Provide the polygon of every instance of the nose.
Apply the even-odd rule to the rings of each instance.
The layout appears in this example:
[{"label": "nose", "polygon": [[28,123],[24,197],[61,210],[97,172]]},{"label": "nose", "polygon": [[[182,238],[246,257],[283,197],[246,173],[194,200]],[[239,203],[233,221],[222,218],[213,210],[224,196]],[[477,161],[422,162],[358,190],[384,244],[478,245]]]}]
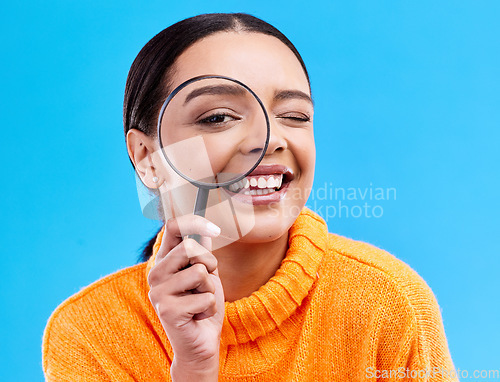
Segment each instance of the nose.
[{"label": "nose", "polygon": [[255,154],[260,155],[264,149],[267,138],[268,138],[268,142],[265,155],[270,155],[276,152],[285,150],[287,146],[287,142],[285,138],[284,132],[278,124],[270,118],[269,122],[269,137],[267,137],[267,130],[265,122],[260,127],[253,126],[251,133],[246,135],[244,140],[240,146],[239,150],[245,154]]},{"label": "nose", "polygon": [[270,130],[269,141],[265,156],[266,155],[270,155],[276,152],[282,151],[287,148],[287,142],[282,127],[277,124],[276,121],[270,118]]}]

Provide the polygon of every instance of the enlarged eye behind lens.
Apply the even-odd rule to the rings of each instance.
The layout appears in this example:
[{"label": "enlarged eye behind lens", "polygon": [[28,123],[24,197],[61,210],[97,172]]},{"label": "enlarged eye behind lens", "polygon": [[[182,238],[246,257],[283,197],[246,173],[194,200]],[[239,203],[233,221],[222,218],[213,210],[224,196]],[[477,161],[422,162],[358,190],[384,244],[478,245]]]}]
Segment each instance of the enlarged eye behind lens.
[{"label": "enlarged eye behind lens", "polygon": [[238,116],[224,112],[216,112],[207,116],[203,116],[197,120],[196,124],[201,128],[208,131],[223,131],[232,127],[241,119]]},{"label": "enlarged eye behind lens", "polygon": [[204,118],[197,123],[206,124],[218,124],[234,120],[234,118],[228,115],[220,114],[217,114]]}]

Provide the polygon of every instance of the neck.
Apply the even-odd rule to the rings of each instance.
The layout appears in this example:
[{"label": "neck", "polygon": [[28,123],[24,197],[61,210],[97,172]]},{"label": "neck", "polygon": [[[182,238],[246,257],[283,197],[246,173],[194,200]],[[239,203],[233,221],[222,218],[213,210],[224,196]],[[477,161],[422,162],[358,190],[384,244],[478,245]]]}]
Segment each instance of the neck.
[{"label": "neck", "polygon": [[224,289],[225,300],[231,302],[249,296],[263,285],[275,274],[286,254],[288,247],[288,233],[273,241],[262,243],[245,243],[240,241],[214,251],[218,261],[218,270],[222,285]]}]

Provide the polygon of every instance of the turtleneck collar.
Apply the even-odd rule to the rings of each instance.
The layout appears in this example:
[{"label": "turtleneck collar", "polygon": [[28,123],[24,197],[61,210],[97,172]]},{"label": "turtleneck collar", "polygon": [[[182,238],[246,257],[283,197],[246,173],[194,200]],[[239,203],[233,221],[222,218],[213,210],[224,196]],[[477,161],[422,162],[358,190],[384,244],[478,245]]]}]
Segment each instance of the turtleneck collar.
[{"label": "turtleneck collar", "polygon": [[[278,327],[295,312],[311,289],[317,277],[317,273],[327,246],[328,229],[322,218],[305,207],[292,226],[289,231],[289,242],[287,253],[275,275],[267,282],[249,296],[232,302],[225,302],[225,314],[221,337],[222,346],[241,344],[265,335]],[[146,276],[154,265],[155,259],[160,246],[163,235],[162,229],[153,248],[153,253],[147,264]]]}]

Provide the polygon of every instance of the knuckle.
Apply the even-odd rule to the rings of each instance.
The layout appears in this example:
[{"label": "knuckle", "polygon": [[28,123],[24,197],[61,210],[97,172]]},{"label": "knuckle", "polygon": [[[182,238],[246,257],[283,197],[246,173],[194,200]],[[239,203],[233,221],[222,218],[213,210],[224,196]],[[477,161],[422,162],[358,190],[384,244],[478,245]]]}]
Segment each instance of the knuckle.
[{"label": "knuckle", "polygon": [[199,271],[195,268],[194,267],[191,271],[190,280],[195,289],[205,282],[205,274],[204,276],[203,272]]},{"label": "knuckle", "polygon": [[184,252],[189,254],[191,247],[190,239],[184,239],[181,244]]},{"label": "knuckle", "polygon": [[215,294],[211,293],[207,293],[207,306],[210,308],[212,308],[216,306],[216,299]]},{"label": "knuckle", "polygon": [[215,284],[212,279],[213,278],[209,276],[210,290],[211,293],[215,293],[216,292],[216,288]]},{"label": "knuckle", "polygon": [[172,312],[170,304],[164,303],[157,303],[156,306],[157,313],[159,317],[163,319],[168,318],[172,316]]},{"label": "knuckle", "polygon": [[171,232],[173,229],[176,223],[175,218],[169,218],[165,224],[165,229],[169,232]]},{"label": "knuckle", "polygon": [[149,273],[147,278],[147,282],[150,287],[156,284],[158,279],[157,271],[156,273],[154,267]]},{"label": "knuckle", "polygon": [[216,257],[212,254],[210,254],[207,260],[207,267],[211,273],[212,272],[218,267],[218,261]]},{"label": "knuckle", "polygon": [[205,277],[208,277],[208,273],[205,266],[203,264],[197,263],[192,266],[193,270],[193,272],[195,275],[199,280],[203,280],[207,278]]},{"label": "knuckle", "polygon": [[217,258],[211,253],[207,251],[204,251],[206,252],[193,258],[194,262],[197,264],[203,264],[208,273],[214,272],[218,265],[218,263]]},{"label": "knuckle", "polygon": [[186,252],[187,253],[191,253],[195,250],[197,243],[194,239],[188,238],[183,241],[183,245]]},{"label": "knuckle", "polygon": [[160,293],[150,293],[150,297],[151,303],[156,312],[159,317],[163,319],[167,317],[171,317],[172,316],[174,304],[170,303],[170,298]]}]

